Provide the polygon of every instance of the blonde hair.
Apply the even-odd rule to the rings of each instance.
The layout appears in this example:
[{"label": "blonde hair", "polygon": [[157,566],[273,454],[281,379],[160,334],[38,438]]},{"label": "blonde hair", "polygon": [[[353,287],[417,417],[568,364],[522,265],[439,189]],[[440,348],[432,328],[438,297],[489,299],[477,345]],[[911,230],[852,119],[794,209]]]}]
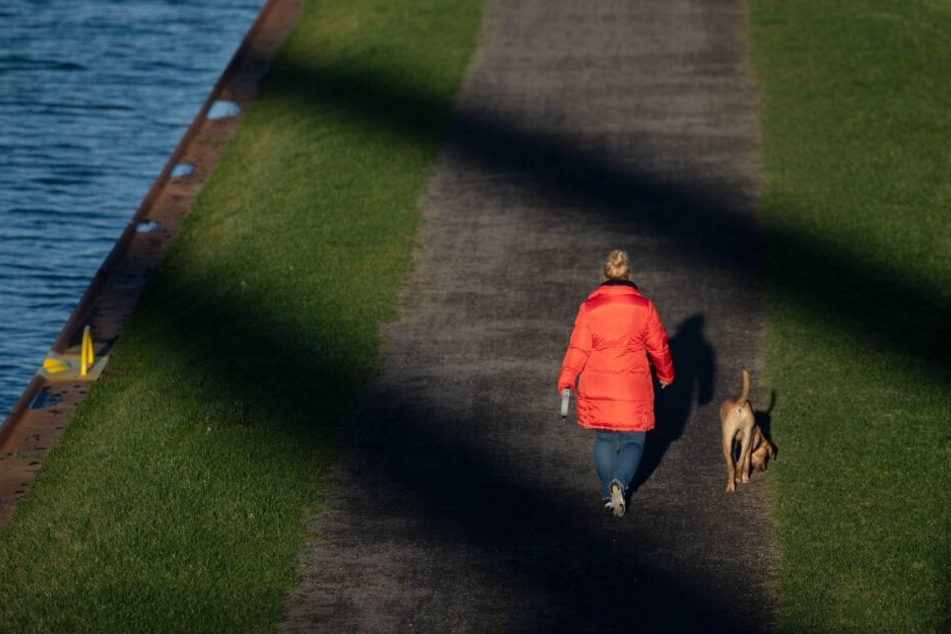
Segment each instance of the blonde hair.
[{"label": "blonde hair", "polygon": [[603,275],[605,280],[625,280],[630,281],[632,277],[629,260],[626,252],[621,250],[614,250],[609,255],[603,266]]}]

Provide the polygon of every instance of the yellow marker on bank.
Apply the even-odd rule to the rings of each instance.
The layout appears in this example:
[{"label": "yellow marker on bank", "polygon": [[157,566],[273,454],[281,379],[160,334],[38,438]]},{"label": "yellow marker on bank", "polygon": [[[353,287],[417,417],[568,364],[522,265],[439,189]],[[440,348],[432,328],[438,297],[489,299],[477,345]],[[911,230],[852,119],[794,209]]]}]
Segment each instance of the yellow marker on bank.
[{"label": "yellow marker on bank", "polygon": [[89,368],[94,364],[94,352],[90,327],[87,325],[84,329],[81,350],[81,367],[80,376],[87,377]]},{"label": "yellow marker on bank", "polygon": [[58,374],[67,371],[69,368],[69,364],[61,358],[50,353],[43,362],[43,368],[47,373],[54,374]]},{"label": "yellow marker on bank", "polygon": [[77,379],[96,380],[101,372],[105,359],[101,359],[97,366],[90,326],[84,328],[80,353],[78,356],[74,354],[60,354],[50,351],[44,360],[40,373],[52,380],[70,380]]}]

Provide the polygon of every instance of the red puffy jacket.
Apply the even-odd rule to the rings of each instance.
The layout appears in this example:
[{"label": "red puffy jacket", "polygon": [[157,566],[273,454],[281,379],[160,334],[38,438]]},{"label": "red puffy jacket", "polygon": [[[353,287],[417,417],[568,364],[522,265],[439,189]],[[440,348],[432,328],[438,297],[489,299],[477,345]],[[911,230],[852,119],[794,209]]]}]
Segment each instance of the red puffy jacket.
[{"label": "red puffy jacket", "polygon": [[653,303],[641,294],[632,282],[612,280],[600,285],[580,307],[558,380],[559,393],[566,387],[573,390],[576,378],[581,375],[577,390],[577,412],[579,424],[585,427],[621,431],[647,431],[654,428],[654,397],[650,366],[652,361],[659,381],[670,384],[674,379],[674,371],[666,333]]}]

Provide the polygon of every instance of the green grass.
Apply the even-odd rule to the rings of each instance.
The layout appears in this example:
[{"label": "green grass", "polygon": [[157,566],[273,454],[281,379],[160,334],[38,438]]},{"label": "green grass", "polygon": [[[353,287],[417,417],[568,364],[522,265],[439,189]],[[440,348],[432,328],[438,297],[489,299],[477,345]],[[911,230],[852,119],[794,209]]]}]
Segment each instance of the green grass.
[{"label": "green grass", "polygon": [[393,318],[395,295],[408,273],[419,222],[418,203],[443,140],[454,97],[474,46],[482,7],[477,0],[322,0],[309,3],[258,97],[184,225],[181,234],[114,349],[108,367],[49,456],[37,480],[0,535],[0,632],[269,632],[282,617],[309,516],[319,507],[321,475],[340,449],[341,434],[359,391],[379,370],[379,323]]},{"label": "green grass", "polygon": [[[304,521],[320,504],[321,473],[335,457],[354,398],[379,369],[378,324],[392,318],[395,293],[409,271],[423,185],[441,144],[453,97],[473,46],[481,8],[475,0],[323,0],[311,3],[131,322],[125,327],[105,375],[91,391],[0,539],[0,632],[267,632],[280,620],[305,535]],[[951,86],[951,6],[941,2],[750,0],[754,64],[762,95],[763,166],[761,259],[767,315],[768,382],[778,393],[771,427],[781,455],[771,470],[782,553],[778,581],[783,632],[934,632],[951,630],[951,432],[947,423],[951,405],[951,184]]]},{"label": "green grass", "polygon": [[779,395],[771,426],[781,453],[772,478],[782,554],[778,582],[783,632],[935,632],[951,630],[951,432],[951,210],[951,82],[951,5],[942,2],[873,0],[850,2],[750,0],[754,67],[761,93],[763,159],[761,264],[765,285],[768,380]]}]

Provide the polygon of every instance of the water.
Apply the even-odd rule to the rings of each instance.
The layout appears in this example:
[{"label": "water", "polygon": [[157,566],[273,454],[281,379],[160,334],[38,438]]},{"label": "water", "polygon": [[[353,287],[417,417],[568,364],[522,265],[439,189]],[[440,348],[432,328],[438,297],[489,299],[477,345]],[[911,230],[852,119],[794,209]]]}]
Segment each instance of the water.
[{"label": "water", "polygon": [[210,92],[262,6],[264,0],[5,0],[0,3],[0,294],[0,421],[4,419],[31,379],[92,278]]}]

